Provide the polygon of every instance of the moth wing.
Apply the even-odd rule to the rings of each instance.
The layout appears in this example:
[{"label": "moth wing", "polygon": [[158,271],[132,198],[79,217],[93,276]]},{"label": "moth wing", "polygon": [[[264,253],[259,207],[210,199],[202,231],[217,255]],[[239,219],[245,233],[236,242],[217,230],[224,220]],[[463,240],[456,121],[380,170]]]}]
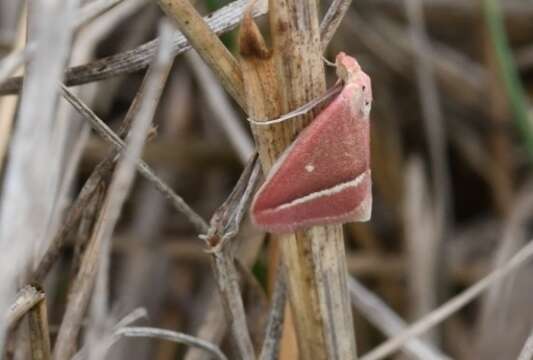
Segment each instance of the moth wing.
[{"label": "moth wing", "polygon": [[259,227],[270,232],[286,232],[314,225],[369,220],[372,200],[371,191],[368,112],[366,108],[371,102],[370,86],[364,93],[361,83],[347,84],[341,92],[327,107],[323,109],[309,126],[301,132],[294,142],[282,155],[274,165],[265,182],[258,191],[251,206],[252,221]]}]

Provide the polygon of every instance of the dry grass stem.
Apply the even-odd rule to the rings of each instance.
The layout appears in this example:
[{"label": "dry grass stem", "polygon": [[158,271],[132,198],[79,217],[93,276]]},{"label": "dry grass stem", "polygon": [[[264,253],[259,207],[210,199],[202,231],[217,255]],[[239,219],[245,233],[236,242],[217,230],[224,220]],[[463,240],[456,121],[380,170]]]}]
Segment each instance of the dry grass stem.
[{"label": "dry grass stem", "polygon": [[446,132],[444,128],[444,122],[437,84],[431,60],[421,54],[432,53],[431,44],[428,39],[422,5],[422,0],[405,0],[407,15],[410,25],[410,35],[416,51],[416,67],[417,83],[424,121],[426,136],[429,146],[429,152],[432,158],[432,166],[433,184],[432,193],[434,194],[435,210],[434,228],[437,245],[442,242],[444,234],[447,230],[446,221],[448,211],[451,211],[450,182],[448,171],[448,162],[446,148]]},{"label": "dry grass stem", "polygon": [[254,145],[250,137],[240,122],[239,115],[232,107],[221,86],[205,64],[203,64],[201,59],[196,53],[190,53],[189,62],[199,80],[199,85],[203,90],[205,98],[213,113],[213,116],[226,133],[242,163],[246,163],[255,152]]},{"label": "dry grass stem", "polygon": [[[97,0],[86,5],[79,10],[76,18],[71,25],[76,29],[90,21],[113,7],[124,0]],[[17,49],[5,57],[0,64],[0,86],[6,78],[26,61],[32,55],[35,50],[35,44],[31,43],[22,49]]]},{"label": "dry grass stem", "polygon": [[195,337],[185,334],[169,330],[145,327],[124,327],[118,330],[114,333],[119,336],[134,337],[147,337],[166,340],[185,344],[189,346],[196,347],[204,350],[219,360],[228,360],[228,359],[217,346]]},{"label": "dry grass stem", "polygon": [[[148,180],[153,183],[157,190],[161,192],[171,203],[177,211],[183,213],[199,232],[205,232],[208,227],[205,221],[185,203],[185,201],[179,196],[163,181],[154,173],[150,166],[140,159],[136,165],[140,173]],[[125,150],[125,143],[89,108],[62,84],[61,91],[65,99],[90,122],[94,129],[108,142],[121,151]]]},{"label": "dry grass stem", "polygon": [[[0,248],[7,261],[0,261],[0,313],[5,313],[15,296],[17,278],[26,271],[38,244],[46,241],[47,227],[51,219],[54,202],[47,194],[57,185],[53,181],[58,179],[50,170],[56,162],[61,161],[61,156],[55,158],[52,151],[54,142],[63,131],[62,127],[54,122],[54,113],[58,96],[55,84],[59,78],[68,55],[71,41],[70,25],[74,18],[77,1],[70,1],[66,6],[60,6],[59,1],[53,1],[37,5],[42,17],[35,20],[40,32],[36,35],[36,47],[34,59],[28,68],[28,76],[22,93],[15,131],[11,140],[10,159],[4,174],[0,212]],[[6,323],[0,323],[0,350],[3,344]],[[39,118],[37,124],[34,118]]]},{"label": "dry grass stem", "polygon": [[[97,190],[107,187],[107,179],[112,170],[121,150],[116,148],[106,153],[104,158],[94,169],[82,188],[79,194],[69,209],[60,228],[55,235],[41,259],[37,267],[32,276],[34,281],[41,282],[48,273],[59,255],[64,246],[67,237],[73,228],[78,222],[83,212],[93,197]],[[123,138],[128,134],[134,117],[138,114],[140,99],[144,97],[145,82],[152,76],[153,69],[151,66],[145,76],[145,79],[131,105],[118,131],[119,136]],[[89,115],[94,114],[88,107],[83,105],[80,99],[76,96],[72,96],[72,101],[79,105],[79,108],[85,109],[85,114]],[[170,69],[165,74],[160,74],[160,82],[161,92],[164,85]],[[124,7],[126,12],[130,11],[131,4],[135,7],[135,2],[129,2]]]},{"label": "dry grass stem", "polygon": [[287,296],[287,287],[284,264],[279,264],[278,267],[275,285],[271,303],[272,303],[267,326],[265,337],[259,358],[261,360],[274,360],[279,358],[280,343],[283,329],[283,326]]},{"label": "dry grass stem", "polygon": [[[141,45],[134,49],[97,60],[88,64],[73,67],[65,70],[64,81],[67,86],[71,86],[83,84],[138,71],[146,68],[149,64],[158,46],[159,40],[156,39]],[[240,22],[248,0],[237,0],[227,5],[221,9],[203,18],[215,34],[221,34],[234,29]],[[174,55],[180,54],[190,49],[191,46],[185,36],[180,32],[176,32],[173,39],[172,50]],[[0,95],[11,94],[20,91],[22,84],[22,77],[16,77],[6,80],[5,84],[0,84]],[[253,12],[253,17],[263,16],[267,11],[266,1],[259,1]]]},{"label": "dry grass stem", "polygon": [[530,333],[517,359],[518,360],[531,360],[533,357],[533,333]]},{"label": "dry grass stem", "polygon": [[241,359],[255,359],[255,353],[248,328],[244,306],[240,289],[239,275],[235,263],[234,253],[235,249],[232,239],[237,235],[242,218],[248,207],[253,191],[258,183],[260,168],[257,156],[253,156],[247,165],[234,189],[228,198],[215,213],[211,219],[209,232],[202,236],[208,247],[209,252],[212,256],[213,267],[217,283],[230,323],[233,335],[233,339],[237,345]]},{"label": "dry grass stem", "polygon": [[[440,217],[436,214],[436,210],[429,192],[428,185],[421,159],[415,158],[408,161],[406,165],[404,212],[405,223],[404,227],[408,260],[408,283],[410,298],[414,299],[410,303],[411,318],[416,319],[421,318],[435,308],[438,304],[438,275],[441,268],[438,255],[443,238],[441,228],[438,224]],[[431,342],[438,340],[437,334],[434,332],[424,337]]]},{"label": "dry grass stem", "polygon": [[[531,264],[527,264],[504,281],[500,281],[491,287],[484,296],[479,318],[478,356],[482,358],[512,356],[513,358],[518,355],[519,348],[528,336],[530,323],[533,317],[525,311],[529,304],[529,295],[532,290],[530,280]],[[533,184],[530,179],[517,194],[512,202],[513,209],[503,227],[503,237],[494,253],[490,268],[496,268],[505,264],[520,248],[527,240],[526,229],[533,213]]]},{"label": "dry grass stem", "polygon": [[[72,188],[75,184],[73,180],[79,168],[81,159],[90,134],[90,125],[70,106],[65,102],[60,102],[57,112],[57,121],[65,123],[66,133],[61,141],[57,142],[59,147],[67,154],[62,165],[63,170],[61,174],[62,179],[58,189],[56,189],[56,204],[53,215],[53,221],[49,227],[48,239],[54,237],[57,233],[63,220],[63,213],[68,204]],[[86,10],[79,18],[100,15],[96,18],[93,18],[91,22],[82,27],[76,34],[76,41],[73,45],[69,63],[84,63],[91,59],[96,51],[97,46],[104,38],[110,34],[119,22],[130,16],[146,4],[146,0],[132,0],[125,2],[121,2],[105,0],[99,0],[99,2],[93,2],[87,5]],[[73,89],[73,92],[90,106],[94,103],[97,95],[97,84],[91,84],[85,87]],[[42,244],[40,253],[44,252],[50,244]]]},{"label": "dry grass stem", "polygon": [[242,77],[238,63],[216,34],[208,25],[188,0],[158,0],[164,11],[177,23],[178,27],[195,50],[200,54],[202,58],[220,80],[222,85],[237,102],[244,108]]},{"label": "dry grass stem", "polygon": [[[219,295],[219,290],[215,287],[209,289],[207,293],[207,303],[206,307],[207,311],[204,316],[200,327],[196,333],[196,336],[214,344],[219,344],[222,340],[227,329],[229,323],[226,309],[223,304]],[[243,228],[242,226],[239,237],[247,240],[237,242],[232,246],[237,246],[235,258],[239,259],[239,263],[249,269],[256,261],[262,247],[264,239],[264,235],[249,225]],[[187,360],[207,360],[209,359],[204,352],[197,349],[191,348],[187,352],[183,358]]]},{"label": "dry grass stem", "polygon": [[[233,339],[236,344],[241,359],[248,359],[252,360],[256,358],[246,320],[246,315],[240,289],[239,278],[237,270],[234,263],[235,260],[232,253],[232,249],[227,245],[221,247],[212,254],[217,282],[225,307],[229,316],[229,321],[233,335]],[[222,239],[227,244],[229,239]]]},{"label": "dry grass stem", "polygon": [[[353,305],[376,327],[389,337],[394,337],[401,332],[409,325],[402,319],[391,309],[376,295],[366,288],[355,278],[349,276],[348,284],[350,295]],[[417,338],[412,338],[403,345],[403,351],[414,358],[426,360],[444,360],[450,358],[431,345]]]},{"label": "dry grass stem", "polygon": [[484,291],[498,283],[501,280],[511,274],[530,259],[533,255],[533,241],[530,240],[527,244],[518,251],[509,261],[495,269],[491,273],[443,304],[421,319],[412,324],[401,333],[376,348],[361,358],[361,360],[376,360],[381,359],[391,354],[412,338],[420,335],[441,322],[476,298]]},{"label": "dry grass stem", "polygon": [[15,301],[10,307],[7,313],[5,322],[8,328],[12,327],[29,311],[41,301],[45,298],[45,293],[33,286],[27,285],[19,290]]},{"label": "dry grass stem", "polygon": [[[272,52],[267,48],[257,27],[250,16],[244,18],[240,33],[240,49],[248,116],[258,122],[279,117],[321,95],[325,90],[324,74],[322,65],[316,4],[312,2],[281,2],[271,1],[270,6],[270,25],[274,48]],[[332,226],[278,237],[287,267],[289,290],[300,346],[301,356],[306,359],[345,358],[355,358],[355,343],[345,279],[345,268],[342,229]],[[288,123],[277,124],[270,127],[252,126],[264,172],[267,173],[274,162],[304,124],[296,119]],[[308,121],[314,116],[310,113],[303,117]]]},{"label": "dry grass stem", "polygon": [[[138,320],[143,318],[147,318],[148,314],[144,308],[136,308],[117,322],[112,328],[109,336],[101,336],[104,338],[99,342],[94,345],[98,347],[101,354],[106,354],[109,349],[116,343],[120,340],[121,336],[116,334],[120,329],[129,326]],[[83,360],[87,359],[88,345],[90,344],[86,344],[72,358],[72,360]]]},{"label": "dry grass stem", "polygon": [[[161,33],[166,41],[161,40],[161,47],[155,60],[153,75],[147,82],[144,96],[139,105],[139,111],[133,123],[128,144],[116,169],[105,200],[100,212],[87,248],[83,257],[79,272],[69,295],[69,302],[57,338],[56,345],[54,349],[54,359],[68,359],[74,354],[76,339],[95,278],[99,265],[104,261],[102,257],[118,220],[123,205],[132,183],[136,164],[140,155],[151,124],[161,89],[160,80],[161,75],[167,72],[173,61],[169,47],[170,41],[170,25],[165,25],[168,27]],[[97,285],[105,294],[99,293],[97,300],[95,322],[103,323],[107,314],[107,291],[108,285],[104,279],[104,284]],[[103,276],[107,276],[108,271],[104,263],[104,268],[100,267],[100,272],[104,272]]]},{"label": "dry grass stem", "polygon": [[[211,298],[206,307],[207,311],[203,319],[200,327],[196,333],[198,338],[204,339],[214,344],[218,344],[221,342],[224,335],[226,333],[228,321],[226,319],[226,313],[224,312],[224,308],[219,295],[218,289],[214,286],[209,294],[215,294]],[[206,360],[210,359],[203,353],[205,352],[192,348],[187,351],[184,357],[185,360]]]},{"label": "dry grass stem", "polygon": [[[314,227],[309,230],[280,237],[280,247],[283,259],[286,266],[291,307],[296,325],[300,356],[307,359],[344,359],[357,357],[354,331],[346,281],[346,269],[344,243],[342,227],[335,226]],[[277,80],[281,95],[281,113],[286,113],[302,105],[325,92],[325,80],[316,1],[271,1],[269,9],[271,35],[273,40],[273,56]],[[276,138],[277,148],[282,150],[291,142],[295,133],[303,128],[313,117],[313,113],[292,121],[288,124],[278,124],[283,135]],[[270,153],[277,157],[280,153]]]},{"label": "dry grass stem", "polygon": [[[401,357],[429,360],[470,359],[533,359],[531,302],[533,291],[533,176],[527,145],[521,140],[533,97],[533,3],[521,0],[331,0],[324,3],[317,0],[127,0],[0,0],[0,297],[0,350],[6,359],[98,360],[103,359],[153,360],[182,359],[338,360]],[[370,124],[373,207],[370,222],[311,227],[288,234],[269,234],[255,226],[248,211],[257,181],[278,166],[285,151],[343,89],[328,61],[340,50],[354,57],[371,79],[374,98]],[[161,20],[178,24],[158,35]],[[168,64],[155,63],[163,50]],[[314,172],[317,185],[328,175]]]},{"label": "dry grass stem", "polygon": [[30,341],[31,343],[32,360],[51,360],[51,351],[49,327],[48,322],[48,318],[46,297],[45,297],[35,305],[28,314],[29,322]]},{"label": "dry grass stem", "polygon": [[322,20],[320,25],[321,43],[322,50],[325,51],[343,19],[346,13],[350,7],[352,0],[333,0]]}]

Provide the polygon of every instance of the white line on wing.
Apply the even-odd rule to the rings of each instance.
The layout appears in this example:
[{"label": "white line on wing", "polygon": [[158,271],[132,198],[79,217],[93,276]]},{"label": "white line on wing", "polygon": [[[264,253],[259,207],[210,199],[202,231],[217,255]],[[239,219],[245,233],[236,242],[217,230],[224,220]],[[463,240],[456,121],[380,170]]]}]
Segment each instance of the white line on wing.
[{"label": "white line on wing", "polygon": [[288,203],[280,205],[271,210],[273,211],[286,209],[303,203],[309,202],[316,199],[321,197],[330,196],[340,192],[348,188],[357,186],[363,181],[366,176],[370,176],[370,170],[368,170],[363,173],[359,175],[354,179],[334,186],[330,188],[315,192],[296,199]]}]

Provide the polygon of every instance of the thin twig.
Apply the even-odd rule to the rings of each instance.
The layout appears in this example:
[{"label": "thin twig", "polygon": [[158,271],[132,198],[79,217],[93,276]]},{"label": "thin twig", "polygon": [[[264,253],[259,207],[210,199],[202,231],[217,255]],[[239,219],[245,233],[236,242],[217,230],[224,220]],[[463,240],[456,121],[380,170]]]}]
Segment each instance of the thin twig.
[{"label": "thin twig", "polygon": [[[88,64],[72,67],[66,70],[64,78],[64,82],[68,86],[78,85],[105,79],[120,75],[135,72],[144,69],[149,65],[158,46],[159,40],[155,39],[141,45],[134,49],[117,54],[94,61]],[[219,35],[233,29],[240,24],[244,10],[249,0],[237,0],[216,11],[212,14],[208,15],[204,18],[212,31]],[[185,37],[181,32],[177,31],[173,37],[172,51],[174,56],[180,54],[192,48]],[[14,77],[9,79],[3,84],[0,85],[0,95],[11,94],[20,91],[22,84],[22,77]],[[253,11],[253,17],[263,16],[268,10],[267,1],[258,1],[256,6]]]},{"label": "thin twig", "polygon": [[[188,205],[184,200],[180,197],[163,181],[154,173],[150,166],[140,159],[137,164],[137,168],[146,179],[153,183],[157,190],[161,192],[166,199],[170,200],[175,209],[185,215],[190,222],[194,225],[199,232],[206,232],[208,228],[207,223],[195,212]],[[62,96],[86,119],[90,122],[94,129],[107,141],[117,148],[123,151],[125,147],[124,142],[90,109],[78,98],[63,85],[61,85]]]},{"label": "thin twig", "polygon": [[476,298],[480,294],[491,286],[497,283],[503,278],[509,275],[533,256],[533,240],[530,240],[528,244],[521,248],[508,262],[497,268],[488,275],[436,309],[423,318],[413,324],[400,334],[382,344],[370,352],[361,357],[361,360],[376,360],[381,359],[391,354],[412,338],[421,334],[441,322]]},{"label": "thin twig", "polygon": [[8,328],[12,328],[28,311],[45,298],[44,292],[31,285],[28,285],[20,289],[15,301],[8,310],[6,318],[6,323]]},{"label": "thin twig", "polygon": [[[143,247],[157,247],[161,242],[165,225],[173,211],[167,206],[167,202],[150,183],[144,182],[137,187],[135,202],[143,205],[134,207],[129,216],[130,227],[126,230],[126,237],[133,236],[127,246],[134,251],[121,258],[120,267],[113,275],[116,285],[114,291],[116,303],[123,309],[129,309],[138,306],[146,307],[150,314],[158,315],[165,302],[165,294],[168,294],[168,284],[159,280],[166,277],[174,264],[171,258],[164,252],[142,250]],[[186,66],[179,66],[173,71],[165,92],[166,102],[162,103],[158,118],[158,136],[157,143],[166,142],[172,146],[172,153],[180,153],[176,145],[188,137],[191,111],[194,107],[191,102],[193,97],[191,76]],[[147,341],[134,340],[117,343],[109,358],[122,359],[143,359],[151,357],[153,346]],[[154,163],[154,168],[162,178],[169,183],[183,179],[183,173],[177,170],[181,165],[166,166]],[[206,261],[210,259],[203,254],[201,242],[196,242],[198,254]],[[156,142],[152,141],[147,144],[143,154],[148,160],[149,146]],[[114,245],[120,239],[114,238]],[[165,345],[173,348],[172,344]],[[180,141],[176,142],[178,136]]]},{"label": "thin twig", "polygon": [[189,61],[196,75],[200,79],[199,84],[209,105],[214,113],[214,117],[222,127],[242,162],[245,164],[255,151],[253,142],[240,121],[240,117],[231,105],[221,85],[217,82],[215,77],[210,70],[202,61],[198,54],[193,52],[189,54]]},{"label": "thin twig", "polygon": [[[4,58],[0,64],[0,85],[2,85],[4,80],[8,76],[26,61],[33,53],[35,49],[35,44],[31,43],[24,48],[15,50]],[[77,28],[103,13],[124,0],[97,0],[88,4],[79,10],[73,25],[74,28]]]},{"label": "thin twig", "polygon": [[46,297],[42,297],[44,298],[34,306],[29,313],[29,319],[30,339],[32,355],[32,360],[47,360],[51,359],[51,350],[49,329]]},{"label": "thin twig", "polygon": [[[521,340],[527,336],[532,317],[525,314],[529,308],[528,303],[530,298],[530,294],[533,289],[529,280],[532,266],[528,264],[503,281],[492,286],[484,295],[477,322],[478,332],[477,346],[479,350],[477,354],[479,358],[485,358],[496,352],[503,355],[517,350],[518,346],[522,345]],[[506,263],[526,241],[528,236],[528,225],[533,213],[533,179],[529,179],[511,201],[512,209],[503,225],[503,235],[492,255],[491,268],[496,268]]]},{"label": "thin twig", "polygon": [[351,4],[352,0],[334,0],[328,9],[320,25],[321,43],[322,51],[325,51],[330,42],[333,37]]},{"label": "thin twig", "polygon": [[[376,295],[366,288],[358,281],[353,277],[348,277],[348,286],[352,303],[370,322],[388,336],[392,337],[403,331],[408,325]],[[450,359],[446,355],[442,354],[439,350],[417,338],[411,338],[403,347],[405,352],[409,355],[422,360],[439,360]]]},{"label": "thin twig", "polygon": [[[97,189],[106,187],[109,179],[109,175],[113,169],[115,163],[119,157],[120,149],[115,148],[108,152],[104,158],[94,169],[82,188],[78,196],[69,209],[65,217],[61,227],[49,245],[32,276],[33,281],[40,283],[48,273],[61,252],[67,238],[71,231],[78,222],[84,210],[90,202]],[[151,66],[147,72],[139,89],[118,130],[118,134],[122,139],[127,135],[131,127],[133,119],[138,113],[140,101],[144,96],[147,81],[152,75],[153,69]],[[169,73],[169,70],[165,74],[161,74],[160,83],[161,89],[161,93]]]},{"label": "thin twig", "polygon": [[287,282],[285,274],[286,268],[281,262],[278,266],[275,286],[272,298],[272,304],[268,321],[265,337],[259,358],[259,360],[273,360],[278,359],[280,347],[280,340],[282,335],[284,318],[287,296]]},{"label": "thin twig", "polygon": [[213,267],[219,290],[229,318],[234,339],[242,359],[255,359],[255,354],[246,320],[246,315],[240,289],[238,273],[234,261],[234,247],[231,240],[237,235],[239,227],[259,178],[260,167],[257,155],[253,155],[232,192],[224,203],[217,210],[211,219],[209,231],[202,237],[208,246],[212,259]]},{"label": "thin twig", "polygon": [[[63,223],[65,207],[71,202],[70,197],[73,191],[75,177],[90,134],[90,125],[82,119],[70,105],[62,100],[58,105],[57,122],[65,123],[65,127],[68,133],[64,134],[62,140],[57,142],[56,147],[65,153],[63,163],[56,166],[62,166],[54,173],[62,179],[58,184],[58,188],[49,195],[56,198],[52,222],[48,228],[48,238],[55,236]],[[93,59],[98,44],[116,29],[117,24],[136,13],[142,7],[147,5],[147,0],[97,0],[88,3],[80,12],[79,19],[90,18],[91,22],[85,22],[76,35],[76,40],[73,44],[71,55],[69,61],[74,64],[83,63]],[[73,92],[85,101],[89,105],[93,103],[98,91],[98,84],[92,84],[88,86],[74,88]],[[38,250],[41,257],[48,247],[49,243],[43,243]],[[127,46],[128,40],[120,45]]]},{"label": "thin twig", "polygon": [[[113,326],[112,330],[113,332],[103,344],[99,344],[104,350],[101,352],[104,353],[109,350],[109,348],[119,340],[120,336],[115,333],[123,327],[126,327],[138,320],[147,317],[147,311],[143,308],[136,308],[121,319]],[[87,358],[87,344],[85,344],[71,360],[82,360]]]},{"label": "thin twig", "polygon": [[188,345],[189,346],[200,348],[210,353],[219,360],[229,360],[217,346],[198,338],[185,334],[173,331],[162,329],[147,327],[123,327],[115,332],[116,336],[137,337],[147,337],[167,340]]},{"label": "thin twig", "polygon": [[145,318],[148,316],[146,309],[142,308],[136,308],[125,316],[120,320],[118,321],[114,327],[117,330],[123,327],[125,327],[134,322],[140,319]]},{"label": "thin twig", "polygon": [[[224,339],[229,322],[215,282],[214,286],[207,282],[205,289],[199,297],[199,302],[207,304],[201,309],[207,309],[202,316],[202,321],[200,326],[195,335],[214,344],[219,344]],[[236,241],[235,257],[240,261],[238,263],[247,268],[251,268],[257,262],[257,257],[263,248],[263,243],[265,239],[264,234],[255,229],[251,224],[245,222],[245,226],[240,229],[240,238],[245,241]],[[206,360],[210,359],[204,353],[193,348],[190,348],[183,358],[187,360]],[[241,278],[241,284],[243,279]]]},{"label": "thin twig", "polygon": [[518,360],[531,360],[533,357],[533,332],[531,332],[526,341],[517,359]]},{"label": "thin twig", "polygon": [[260,179],[261,170],[256,153],[248,161],[238,181],[230,194],[223,204],[217,210],[213,216],[215,223],[223,225],[224,235],[234,236],[238,232],[240,224],[247,211],[254,190]]},{"label": "thin twig", "polygon": [[114,159],[111,161],[102,161],[95,169],[82,188],[78,196],[70,208],[60,229],[51,242],[47,250],[41,259],[36,269],[31,277],[33,281],[42,282],[59,256],[68,236],[70,232],[77,223],[84,211],[90,203],[93,196],[100,185],[103,178],[113,169]]},{"label": "thin twig", "polygon": [[135,119],[136,123],[132,126],[128,151],[124,152],[121,160],[116,169],[102,210],[105,220],[101,227],[96,227],[95,233],[102,238],[104,252],[101,257],[96,290],[100,289],[102,291],[95,291],[95,301],[98,301],[100,306],[96,306],[96,322],[103,323],[108,313],[109,263],[111,254],[109,250],[112,233],[117,223],[125,200],[132,186],[135,175],[135,166],[142,153],[142,149],[152,123],[156,108],[160,98],[163,87],[160,82],[161,78],[166,78],[174,59],[170,54],[170,40],[171,28],[170,24],[163,22],[160,25],[160,48],[153,65],[153,71],[147,81],[144,96],[141,100],[139,111]]}]

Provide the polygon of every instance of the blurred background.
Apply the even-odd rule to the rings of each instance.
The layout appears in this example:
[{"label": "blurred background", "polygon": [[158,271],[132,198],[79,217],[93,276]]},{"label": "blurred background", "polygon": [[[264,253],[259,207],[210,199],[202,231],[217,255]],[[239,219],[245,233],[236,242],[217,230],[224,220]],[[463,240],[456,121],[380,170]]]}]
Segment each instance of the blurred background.
[{"label": "blurred background", "polygon": [[[495,267],[509,260],[532,236],[533,182],[530,169],[533,158],[533,0],[354,0],[324,56],[331,60],[341,50],[357,58],[372,80],[374,99],[371,117],[372,130],[373,216],[369,223],[344,225],[349,273],[376,294],[408,323],[415,321],[451,297],[480,280]],[[108,326],[98,330],[109,331],[118,320],[138,307],[145,308],[149,316],[138,323],[214,338],[229,355],[232,350],[225,336],[225,325],[206,248],[192,224],[143,178],[137,177],[110,242],[109,280],[111,313]],[[143,159],[206,220],[229,195],[254,147],[244,112],[226,95],[212,74],[191,51],[176,57],[154,118],[157,133],[145,146]],[[533,328],[533,264],[527,264],[422,337],[453,359],[515,359]],[[155,1],[123,0],[87,19],[73,34],[67,64],[81,73],[86,64],[131,50],[154,39],[162,12]],[[60,229],[66,212],[93,171],[111,149],[64,100],[60,100],[53,119],[64,124],[57,148],[43,160],[44,167],[56,167],[57,185],[52,193],[54,214],[47,226],[51,238]],[[270,254],[269,237],[254,228],[246,217],[237,256],[256,275],[243,286],[253,339],[260,339],[267,314],[275,261]],[[52,340],[57,336],[88,235],[98,201],[84,209],[79,225],[66,236],[66,245],[44,280]],[[146,69],[134,69],[71,88],[111,128],[117,130],[141,84]],[[36,1],[0,0],[0,63],[40,32],[32,28]],[[206,354],[169,342],[137,338],[121,340],[110,349],[109,359],[199,359]],[[4,182],[16,116],[21,108],[11,80],[3,81],[0,68],[0,168]],[[363,353],[378,345],[385,337],[354,304],[358,352]],[[7,358],[23,359],[27,355],[19,344],[25,337],[13,335],[21,326],[8,337]],[[194,6],[205,15],[230,3],[218,0],[199,0]],[[237,56],[237,29],[221,35],[225,45]],[[291,359],[295,339],[285,338],[281,359]],[[44,251],[44,244],[32,244],[30,264]],[[84,339],[90,331],[90,321],[82,322],[80,339]],[[336,81],[334,69],[328,67],[328,87]],[[325,10],[330,2],[321,2]],[[82,8],[92,2],[82,1]]]}]

